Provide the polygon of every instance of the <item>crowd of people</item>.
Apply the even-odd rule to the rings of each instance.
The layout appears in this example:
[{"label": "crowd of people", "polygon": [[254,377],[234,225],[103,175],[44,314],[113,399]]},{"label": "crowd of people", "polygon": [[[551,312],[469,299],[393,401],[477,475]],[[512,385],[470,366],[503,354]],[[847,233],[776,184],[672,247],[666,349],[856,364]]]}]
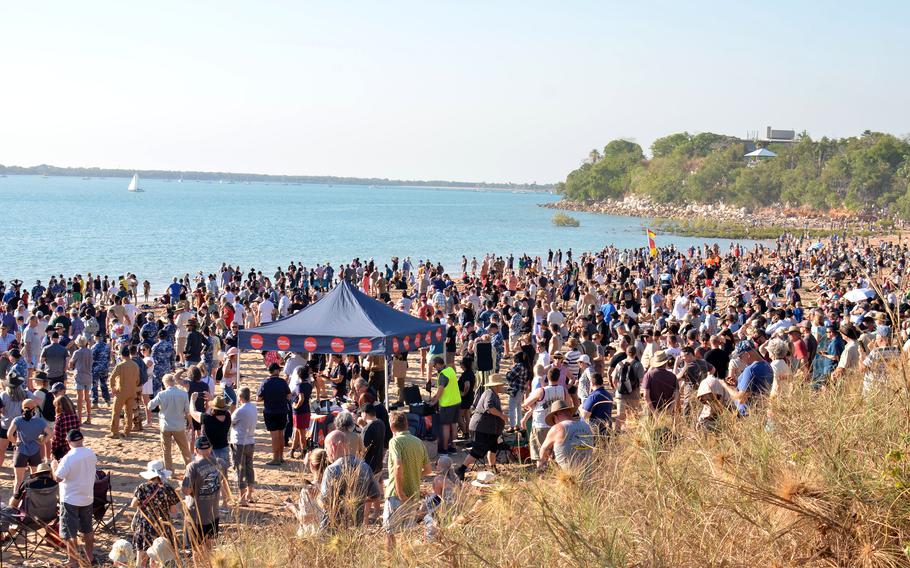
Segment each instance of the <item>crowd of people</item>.
[{"label": "crowd of people", "polygon": [[[81,431],[102,403],[110,409],[110,439],[149,429],[160,433],[161,456],[148,464],[133,498],[132,539],[115,547],[117,559],[134,551],[139,566],[170,563],[177,547],[204,544],[217,533],[223,510],[254,503],[256,434],[260,411],[272,452],[266,467],[282,468],[287,460],[301,459],[309,474],[292,509],[303,535],[364,523],[381,523],[391,543],[402,529],[422,521],[430,538],[436,531],[434,517],[468,487],[482,491],[500,471],[496,463],[506,438],[525,442],[539,472],[556,467],[585,476],[601,439],[620,435],[646,417],[667,416],[711,435],[726,418],[764,411],[768,398],[787,397],[798,382],[819,390],[835,386],[869,392],[887,383],[891,366],[910,350],[906,244],[844,237],[815,242],[791,235],[747,250],[742,245],[622,250],[610,247],[590,253],[557,250],[541,256],[462,258],[459,274],[432,262],[393,258],[382,267],[371,259],[341,265],[292,263],[269,274],[225,264],[217,273],[178,276],[157,296],[132,273],[116,278],[61,275],[27,289],[23,282],[0,283],[3,313],[0,317],[0,469],[9,443],[15,446],[9,516],[34,480],[61,485],[60,531],[72,564],[93,554],[92,524],[86,521],[86,484],[94,481],[96,460]],[[291,315],[318,300],[341,279],[406,313],[447,326],[443,343],[395,356],[388,368],[384,357],[261,352],[264,381],[240,374],[238,333]],[[175,445],[184,466],[180,487],[171,486]],[[172,527],[179,504],[184,512],[182,541]],[[461,481],[485,462],[472,485]],[[415,416],[415,386],[425,415]],[[386,393],[386,367],[395,391]]]}]

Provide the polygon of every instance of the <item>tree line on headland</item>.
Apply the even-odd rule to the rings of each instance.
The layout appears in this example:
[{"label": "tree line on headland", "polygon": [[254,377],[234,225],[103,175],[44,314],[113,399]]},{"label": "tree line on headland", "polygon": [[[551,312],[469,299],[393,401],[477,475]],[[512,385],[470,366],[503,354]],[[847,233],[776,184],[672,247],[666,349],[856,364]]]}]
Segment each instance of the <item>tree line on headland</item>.
[{"label": "tree line on headland", "polygon": [[597,201],[611,198],[618,199],[635,194],[647,196],[657,202],[724,203],[754,209],[778,204],[822,210],[845,208],[855,212],[896,214],[910,219],[910,139],[866,130],[861,136],[837,139],[823,138],[814,141],[806,132],[801,134],[791,143],[758,144],[776,153],[776,157],[752,159],[744,157],[752,143],[733,137],[710,133],[692,135],[686,132],[674,134],[655,140],[651,147],[651,157],[647,159],[640,145],[626,140],[612,140],[602,151],[592,150],[581,166],[568,174],[566,181],[557,184],[557,191],[567,199],[577,201]]},{"label": "tree line on headland", "polygon": [[0,174],[11,175],[37,175],[91,177],[112,177],[129,178],[135,173],[145,179],[187,180],[233,182],[287,183],[302,184],[306,183],[319,184],[434,187],[496,189],[534,191],[549,191],[555,187],[551,184],[529,184],[478,182],[466,182],[439,180],[400,180],[384,178],[365,178],[330,176],[276,175],[264,174],[188,171],[108,169],[93,167],[61,167],[44,164],[30,167],[14,166],[5,166],[0,163]]}]

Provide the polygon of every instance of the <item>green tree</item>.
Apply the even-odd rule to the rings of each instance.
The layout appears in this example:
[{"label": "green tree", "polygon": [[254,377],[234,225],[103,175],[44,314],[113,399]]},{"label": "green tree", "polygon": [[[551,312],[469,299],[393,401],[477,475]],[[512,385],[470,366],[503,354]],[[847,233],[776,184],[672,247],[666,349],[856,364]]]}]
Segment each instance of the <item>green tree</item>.
[{"label": "green tree", "polygon": [[653,158],[659,158],[668,156],[678,148],[686,146],[691,138],[688,132],[682,132],[656,139],[651,146],[651,150]]}]

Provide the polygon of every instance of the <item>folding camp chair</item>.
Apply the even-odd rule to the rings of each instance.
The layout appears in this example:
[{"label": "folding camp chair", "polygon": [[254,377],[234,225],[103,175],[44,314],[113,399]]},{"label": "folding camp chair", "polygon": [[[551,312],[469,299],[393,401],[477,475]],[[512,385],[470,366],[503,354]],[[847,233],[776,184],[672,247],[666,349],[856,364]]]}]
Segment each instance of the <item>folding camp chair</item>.
[{"label": "folding camp chair", "polygon": [[45,545],[57,548],[65,548],[65,544],[59,533],[58,527],[59,499],[59,486],[43,488],[26,488],[18,518],[9,526],[9,530],[16,533],[11,537],[11,543],[22,558],[30,558],[40,546]]},{"label": "folding camp chair", "polygon": [[116,513],[113,499],[111,477],[110,473],[101,470],[97,470],[93,491],[94,496],[93,505],[93,511],[94,531],[105,530],[113,532],[115,525]]}]

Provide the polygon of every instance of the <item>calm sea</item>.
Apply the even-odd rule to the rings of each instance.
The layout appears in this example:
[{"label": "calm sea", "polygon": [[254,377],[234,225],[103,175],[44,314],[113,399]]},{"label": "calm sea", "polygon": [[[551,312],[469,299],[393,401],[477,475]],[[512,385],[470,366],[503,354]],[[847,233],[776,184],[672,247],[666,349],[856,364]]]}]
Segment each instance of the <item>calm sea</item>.
[{"label": "calm sea", "polygon": [[[5,214],[5,231],[0,280],[19,278],[31,285],[35,279],[45,280],[51,274],[97,273],[115,275],[130,271],[161,289],[176,274],[216,271],[223,261],[270,272],[294,259],[312,267],[317,262],[346,262],[355,257],[376,259],[382,265],[392,256],[438,260],[455,273],[460,267],[461,254],[480,257],[486,252],[543,255],[548,248],[579,251],[599,249],[611,243],[621,248],[646,246],[645,219],[589,214],[571,214],[582,222],[579,228],[559,228],[550,223],[554,211],[536,206],[558,198],[550,194],[401,187],[382,187],[302,184],[222,183],[187,181],[140,180],[145,193],[127,192],[128,179],[83,179],[74,177],[11,176],[0,179],[0,208]],[[704,239],[658,236],[658,244],[699,245]]]}]

